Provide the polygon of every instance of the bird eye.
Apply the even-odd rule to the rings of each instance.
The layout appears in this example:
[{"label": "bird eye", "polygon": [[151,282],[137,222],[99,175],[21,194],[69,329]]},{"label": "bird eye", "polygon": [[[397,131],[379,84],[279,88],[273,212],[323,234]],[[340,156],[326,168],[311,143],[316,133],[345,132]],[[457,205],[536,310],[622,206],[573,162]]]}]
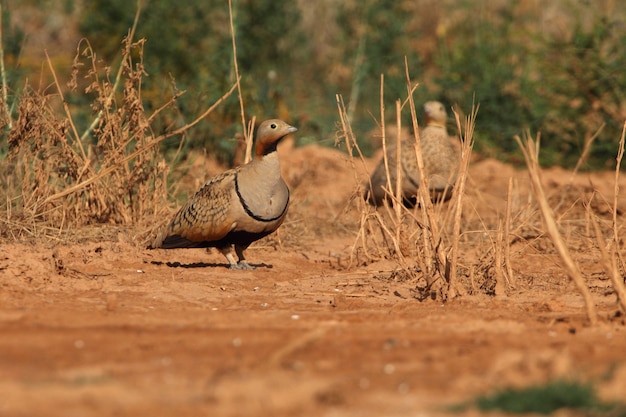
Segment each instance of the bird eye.
[{"label": "bird eye", "polygon": [[278,126],[274,123],[272,123],[271,126],[272,129],[274,129]]}]

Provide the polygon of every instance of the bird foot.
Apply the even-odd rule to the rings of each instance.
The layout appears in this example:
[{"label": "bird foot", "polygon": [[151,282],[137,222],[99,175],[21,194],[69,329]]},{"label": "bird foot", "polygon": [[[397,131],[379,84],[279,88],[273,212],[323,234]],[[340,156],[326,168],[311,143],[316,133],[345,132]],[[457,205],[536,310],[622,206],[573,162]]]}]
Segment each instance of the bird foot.
[{"label": "bird foot", "polygon": [[239,263],[233,264],[230,265],[230,269],[237,270],[253,270],[257,268],[249,264],[245,261],[240,261]]}]

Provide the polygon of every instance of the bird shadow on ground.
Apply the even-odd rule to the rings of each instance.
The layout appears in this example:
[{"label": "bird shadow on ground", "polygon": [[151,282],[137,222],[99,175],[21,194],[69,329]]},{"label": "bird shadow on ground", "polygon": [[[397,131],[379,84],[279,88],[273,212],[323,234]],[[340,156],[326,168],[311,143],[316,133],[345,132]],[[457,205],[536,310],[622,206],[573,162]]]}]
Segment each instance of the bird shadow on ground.
[{"label": "bird shadow on ground", "polygon": [[[230,265],[226,263],[211,263],[203,262],[183,263],[176,261],[172,262],[154,261],[149,262],[154,265],[165,265],[172,268],[211,268],[222,267],[228,269]],[[249,264],[256,268],[263,268],[272,269],[274,265],[270,265],[263,263],[258,264]]]}]

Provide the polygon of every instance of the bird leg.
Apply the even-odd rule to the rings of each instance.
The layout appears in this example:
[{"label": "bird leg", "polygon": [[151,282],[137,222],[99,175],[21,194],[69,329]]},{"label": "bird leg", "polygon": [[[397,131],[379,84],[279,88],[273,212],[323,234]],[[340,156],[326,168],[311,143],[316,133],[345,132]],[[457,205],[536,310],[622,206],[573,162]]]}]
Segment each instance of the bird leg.
[{"label": "bird leg", "polygon": [[[235,251],[239,259],[236,269],[247,269],[252,270],[257,268],[249,264],[248,263],[245,259],[243,252],[248,246],[249,245],[242,245],[236,244],[234,245]],[[233,268],[232,264],[230,268]]]},{"label": "bird leg", "polygon": [[230,265],[230,269],[237,270],[251,270],[256,268],[248,264],[243,254],[243,250],[245,250],[247,246],[235,245],[235,251],[238,258],[238,262],[235,258],[233,251],[233,247],[230,245],[223,247],[217,249],[228,259]]}]

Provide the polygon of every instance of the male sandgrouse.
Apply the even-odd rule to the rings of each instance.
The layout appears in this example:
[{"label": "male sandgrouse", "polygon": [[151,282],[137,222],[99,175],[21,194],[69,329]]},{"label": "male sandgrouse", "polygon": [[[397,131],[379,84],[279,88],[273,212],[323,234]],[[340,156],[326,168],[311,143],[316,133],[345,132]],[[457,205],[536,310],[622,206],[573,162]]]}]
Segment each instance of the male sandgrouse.
[{"label": "male sandgrouse", "polygon": [[[281,120],[273,119],[262,122],[257,130],[255,156],[249,163],[226,171],[212,178],[192,196],[154,240],[151,247],[165,249],[215,247],[227,258],[231,269],[255,269],[245,261],[243,252],[251,243],[277,230],[285,218],[289,202],[289,190],[281,175],[277,146],[281,139],[297,130]],[[238,259],[233,256],[233,246]]]}]

